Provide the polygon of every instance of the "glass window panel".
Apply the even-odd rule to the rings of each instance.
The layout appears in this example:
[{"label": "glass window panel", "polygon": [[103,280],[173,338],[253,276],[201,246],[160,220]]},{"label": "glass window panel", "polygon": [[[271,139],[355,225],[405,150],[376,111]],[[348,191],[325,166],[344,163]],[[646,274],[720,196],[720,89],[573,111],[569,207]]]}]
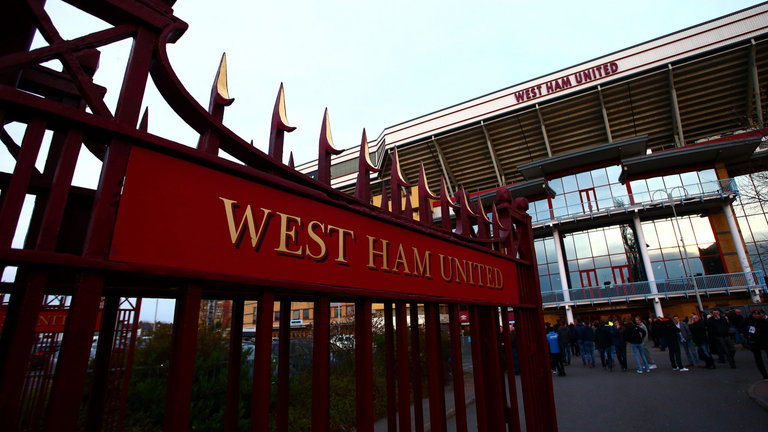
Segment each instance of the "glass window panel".
[{"label": "glass window panel", "polygon": [[662,251],[662,255],[664,260],[680,259],[681,257],[680,249],[676,247],[669,247],[667,248],[663,248]]},{"label": "glass window panel", "polygon": [[620,200],[621,204],[617,206],[624,206],[629,204],[628,190],[625,185],[619,184],[611,184],[611,191],[614,202]]},{"label": "glass window panel", "polygon": [[548,267],[545,263],[545,265],[539,265],[538,267],[538,271],[540,275],[548,274]]},{"label": "glass window panel", "polygon": [[547,276],[543,276],[539,278],[540,282],[540,286],[541,292],[547,292],[551,291],[551,287],[549,281],[549,277]]},{"label": "glass window panel", "polygon": [[534,247],[536,255],[537,262],[540,263],[546,262],[546,252],[545,245],[543,240],[538,239],[534,241]]},{"label": "glass window panel", "polygon": [[683,184],[679,175],[677,174],[673,174],[675,175],[671,175],[663,176],[664,185],[668,191],[672,191],[672,189],[677,187],[681,187]]},{"label": "glass window panel", "polygon": [[747,221],[746,218],[744,220],[740,219],[739,222],[740,230],[744,239],[746,243],[754,242],[754,239],[751,233],[751,230]]},{"label": "glass window panel", "polygon": [[675,260],[669,261],[668,259],[665,264],[668,276],[668,278],[678,278],[685,277],[685,273],[682,260]]},{"label": "glass window panel", "polygon": [[547,238],[544,243],[546,250],[546,257],[548,263],[557,262],[557,253],[555,245],[553,238]]},{"label": "glass window panel", "polygon": [[702,275],[706,273],[703,266],[702,261],[699,259],[692,259],[688,261],[689,269],[689,275],[694,275],[698,274]]},{"label": "glass window panel", "polygon": [[579,192],[572,192],[570,193],[566,193],[565,196],[567,204],[570,208],[570,206],[579,205],[580,208],[581,201],[582,203]]},{"label": "glass window panel", "polygon": [[[667,199],[665,188],[663,180],[659,176],[654,178],[646,179],[648,190],[651,195],[651,200],[663,200]],[[659,190],[663,190],[665,192],[653,193]]]},{"label": "glass window panel", "polygon": [[586,270],[593,269],[595,268],[594,261],[592,258],[582,258],[578,260],[578,267],[580,271]]},{"label": "glass window panel", "polygon": [[661,251],[660,249],[652,249],[654,250],[649,250],[649,256],[651,261],[660,261],[662,260],[662,256]]},{"label": "glass window panel", "polygon": [[711,182],[715,182],[718,180],[717,177],[716,171],[713,169],[704,169],[706,170],[699,171],[698,175],[701,183]]},{"label": "glass window panel", "polygon": [[715,237],[710,223],[708,218],[700,218],[696,217],[690,219],[693,229],[695,233],[697,242],[701,245],[702,244],[709,244],[715,242]]},{"label": "glass window panel", "polygon": [[678,247],[678,234],[675,227],[673,225],[672,221],[668,220],[663,221],[658,221],[655,223],[656,229],[658,236],[659,246],[662,247]]},{"label": "glass window panel", "polygon": [[690,186],[694,185],[698,186],[700,183],[698,173],[694,172],[684,173],[680,174],[680,178],[684,187],[690,191]]},{"label": "glass window panel", "polygon": [[598,269],[597,272],[598,285],[600,286],[604,286],[605,282],[609,282],[613,285],[613,277],[612,270],[609,268],[605,268],[601,269]]},{"label": "glass window panel", "polygon": [[596,199],[601,200],[611,200],[612,196],[611,189],[609,186],[599,186],[594,188],[595,192]]},{"label": "glass window panel", "polygon": [[558,195],[564,193],[564,190],[562,181],[559,177],[554,179],[548,180],[547,183],[552,190]]},{"label": "glass window panel", "polygon": [[648,249],[654,249],[659,247],[659,243],[654,222],[646,222],[641,225],[646,242],[648,245]]},{"label": "glass window panel", "polygon": [[610,261],[612,266],[628,265],[627,255],[622,253],[623,254],[614,254],[610,256]]},{"label": "glass window panel", "polygon": [[591,172],[584,172],[576,174],[577,183],[579,189],[585,189],[594,187],[592,179]]},{"label": "glass window panel", "polygon": [[579,189],[577,184],[575,175],[570,175],[568,176],[562,177],[563,185],[563,191],[567,193],[568,192],[578,191],[578,189]]},{"label": "glass window panel", "polygon": [[564,248],[563,252],[565,256],[564,257],[565,260],[570,260],[576,258],[576,249],[574,244],[574,240],[572,234],[567,236],[563,236],[562,239]]},{"label": "glass window panel", "polygon": [[605,168],[600,168],[592,171],[592,176],[593,182],[595,186],[607,185],[609,183],[608,174]]},{"label": "glass window panel", "polygon": [[648,192],[648,187],[646,182],[643,178],[642,180],[638,180],[630,181],[629,183],[631,190],[632,188],[633,193]]},{"label": "glass window panel", "polygon": [[746,251],[749,256],[754,255],[758,253],[758,249],[756,244],[754,243],[747,243],[746,246]]},{"label": "glass window panel", "polygon": [[551,274],[559,274],[559,268],[557,263],[553,263],[548,265],[548,273]]},{"label": "glass window panel", "polygon": [[584,233],[573,234],[572,236],[574,243],[576,255],[574,255],[578,258],[584,258],[591,257],[592,255],[589,239],[588,235]]},{"label": "glass window panel", "polygon": [[623,239],[621,231],[617,226],[612,228],[606,229],[605,234],[605,238],[607,242],[608,253],[621,253],[625,252]]},{"label": "glass window panel", "polygon": [[608,248],[606,244],[605,237],[603,231],[593,231],[589,233],[590,242],[592,247],[592,256],[597,256],[608,255]]},{"label": "glass window panel", "polygon": [[754,240],[753,241],[757,242],[768,241],[768,223],[766,223],[766,218],[764,214],[749,216],[747,218],[752,234]]},{"label": "glass window panel", "polygon": [[621,167],[620,165],[612,165],[614,166],[609,166],[605,168],[610,183],[615,183],[619,182],[619,178],[622,172]]},{"label": "glass window panel", "polygon": [[571,289],[577,289],[582,288],[580,274],[579,272],[571,272],[569,275]]},{"label": "glass window panel", "polygon": [[663,262],[653,262],[652,265],[654,277],[656,280],[660,280],[667,279],[667,276],[666,269]]},{"label": "glass window panel", "polygon": [[551,199],[552,203],[552,208],[554,216],[557,217],[565,216],[567,213],[567,209],[564,195],[561,194],[556,196]]},{"label": "glass window panel", "polygon": [[557,275],[551,275],[550,278],[550,283],[553,291],[562,291],[561,280],[559,274]]},{"label": "glass window panel", "polygon": [[600,257],[595,257],[594,262],[595,268],[604,268],[608,267],[609,268],[612,266],[610,257],[608,256],[604,256]]}]

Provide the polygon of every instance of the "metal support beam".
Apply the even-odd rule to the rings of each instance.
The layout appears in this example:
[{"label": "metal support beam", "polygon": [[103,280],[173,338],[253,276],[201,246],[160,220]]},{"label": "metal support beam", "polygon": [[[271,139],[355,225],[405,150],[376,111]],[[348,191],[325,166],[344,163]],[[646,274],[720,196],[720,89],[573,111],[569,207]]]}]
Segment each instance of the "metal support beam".
[{"label": "metal support beam", "polygon": [[439,145],[434,136],[432,136],[432,141],[436,149],[438,154],[438,158],[444,175],[446,179],[446,183],[450,194],[452,197],[454,194],[454,187],[453,187],[456,183],[454,176],[452,172],[446,162],[442,151]]},{"label": "metal support beam", "polygon": [[538,104],[536,104],[536,110],[540,124],[541,129],[548,157],[553,157],[550,144],[541,112]]},{"label": "metal support beam", "polygon": [[503,171],[500,166],[496,153],[489,135],[487,130],[483,121],[482,120],[480,124],[486,139],[486,143],[488,147],[494,169],[495,171],[499,186],[503,186],[507,183],[504,178]]},{"label": "metal support beam", "polygon": [[674,84],[672,65],[668,63],[669,92],[670,90],[670,102],[674,120],[673,129],[675,130],[676,138],[676,147],[681,147],[685,145],[685,141],[679,108],[678,101]]},{"label": "metal support beam", "polygon": [[602,114],[605,128],[608,142],[612,142],[613,141],[608,117],[606,108],[605,107],[604,101],[602,93],[601,86],[598,85],[597,89],[598,91],[598,96],[600,104]]},{"label": "metal support beam", "polygon": [[764,122],[762,108],[761,97],[758,72],[756,64],[756,45],[753,38],[751,41],[751,48],[749,52],[749,76],[751,88],[749,90],[751,94],[747,94],[748,101],[747,116],[749,117],[751,108],[754,108],[757,119],[757,127],[761,129],[764,127]]}]

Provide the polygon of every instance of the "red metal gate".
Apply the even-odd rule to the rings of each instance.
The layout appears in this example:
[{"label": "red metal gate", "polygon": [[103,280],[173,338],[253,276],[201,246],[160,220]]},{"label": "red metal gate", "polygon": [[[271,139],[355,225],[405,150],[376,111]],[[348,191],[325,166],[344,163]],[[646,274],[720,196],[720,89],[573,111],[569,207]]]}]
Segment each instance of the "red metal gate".
[{"label": "red metal gate", "polygon": [[[38,420],[44,430],[120,429],[119,413],[126,405],[122,398],[116,411],[103,402],[118,378],[112,375],[120,298],[174,297],[176,304],[163,427],[166,431],[188,430],[201,299],[233,300],[224,430],[237,430],[241,415],[239,386],[244,300],[258,300],[251,404],[247,409],[251,430],[288,430],[290,314],[280,315],[276,378],[272,376],[273,307],[277,300],[285,312],[293,301],[314,301],[311,431],[330,430],[330,301],[355,303],[356,430],[374,430],[374,398],[386,398],[388,430],[423,430],[426,413],[432,430],[446,430],[446,388],[452,388],[458,430],[467,430],[460,307],[468,310],[477,430],[537,430],[557,430],[530,223],[526,200],[514,199],[502,189],[492,210],[472,206],[460,190],[454,204],[444,192],[434,197],[423,179],[419,184],[419,221],[412,220],[408,184],[400,177],[395,151],[388,198],[379,209],[370,205],[370,165],[366,140],[363,134],[357,189],[354,198],[330,188],[330,155],[336,152],[329,139],[327,115],[320,133],[317,181],[282,164],[284,134],[294,129],[286,121],[282,86],[275,104],[268,155],[264,154],[221,124],[224,110],[233,100],[227,95],[224,64],[214,85],[208,111],[199,105],[181,85],[168,61],[165,44],[175,42],[188,28],[162,0],[67,1],[110,24],[109,28],[68,41],[61,38],[40,0],[9,0],[0,15],[0,105],[3,142],[16,163],[12,175],[0,174],[0,265],[19,267],[15,280],[2,286],[11,295],[0,339],[0,430],[21,429],[25,375],[35,343],[35,324],[47,295],[72,295],[47,407]],[[144,92],[149,76],[177,114],[201,135],[195,149],[146,133],[148,117],[139,118]],[[114,113],[103,102],[104,90],[91,80],[99,54],[96,48],[129,38],[134,42]],[[383,303],[387,395],[374,395],[373,303]],[[97,190],[93,191],[71,185],[81,147],[103,162]],[[23,247],[12,245],[26,197],[35,197]],[[508,309],[513,307],[521,382],[515,382],[512,335],[506,322]],[[101,323],[92,380],[88,374],[89,354],[100,313]],[[443,370],[443,327],[450,345],[450,371]],[[426,395],[422,395],[420,353],[427,355]],[[432,223],[431,201],[440,201],[442,222]],[[49,42],[47,47],[30,49],[36,30]],[[44,142],[51,142],[42,170],[35,167]],[[23,129],[21,143],[14,142],[8,128]],[[42,63],[56,59],[64,70],[55,72]],[[218,157],[220,149],[240,161],[240,165]],[[523,412],[518,411],[517,384],[523,394]],[[276,405],[270,408],[270,388],[277,390]],[[421,411],[423,397],[428,400],[428,413]],[[447,386],[443,377],[453,376],[453,385]]]}]

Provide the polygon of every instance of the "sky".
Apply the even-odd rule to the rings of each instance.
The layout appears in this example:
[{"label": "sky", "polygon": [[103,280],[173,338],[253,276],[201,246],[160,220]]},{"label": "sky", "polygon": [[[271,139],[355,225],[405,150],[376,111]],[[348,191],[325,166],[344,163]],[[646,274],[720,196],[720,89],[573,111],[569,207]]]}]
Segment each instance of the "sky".
[{"label": "sky", "polygon": [[[170,61],[186,89],[206,108],[221,56],[226,52],[229,95],[236,100],[224,113],[224,125],[266,153],[271,115],[279,85],[284,83],[288,123],[298,128],[285,137],[285,162],[292,151],[296,165],[317,159],[318,140],[324,109],[328,109],[334,144],[339,150],[359,146],[364,127],[370,140],[375,140],[385,128],[514,85],[755,5],[756,1],[724,0],[648,0],[641,2],[592,1],[516,1],[392,0],[387,2],[286,0],[281,2],[256,0],[178,0],[173,7],[175,15],[190,25],[186,33],[168,49]],[[151,84],[143,101],[149,112],[149,132],[194,147],[199,137],[169,109]],[[125,41],[103,50],[95,82],[107,87],[106,105],[114,108],[131,42]],[[46,9],[65,40],[107,26],[78,14],[59,0],[47,0]],[[98,164],[84,155],[79,163],[74,184],[95,188],[98,181]],[[159,301],[157,315],[159,321],[172,321],[172,301]],[[154,320],[155,300],[145,300],[141,319]],[[13,163],[8,154],[0,152],[0,171],[12,171]]]}]

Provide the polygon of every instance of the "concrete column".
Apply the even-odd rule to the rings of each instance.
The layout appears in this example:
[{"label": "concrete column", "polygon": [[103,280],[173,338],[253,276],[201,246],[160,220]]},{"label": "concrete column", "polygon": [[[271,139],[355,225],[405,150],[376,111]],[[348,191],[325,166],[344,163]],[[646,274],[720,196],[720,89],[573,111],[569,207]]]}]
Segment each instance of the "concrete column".
[{"label": "concrete column", "polygon": [[633,220],[636,233],[636,238],[643,263],[646,271],[646,275],[649,283],[651,295],[653,300],[654,309],[656,316],[664,316],[658,295],[658,291],[652,266],[648,252],[646,241],[643,233],[639,215],[636,212],[633,216]]},{"label": "concrete column", "polygon": [[558,229],[553,227],[553,234],[558,264],[558,268],[561,280],[561,288],[563,292],[563,296],[565,304],[567,324],[568,323],[574,322],[574,318],[568,285],[568,277],[565,266],[565,260],[562,248],[560,235]]},{"label": "concrete column", "polygon": [[[726,218],[734,245],[742,270],[745,274],[752,271],[751,264],[746,253],[741,235],[734,215],[731,208],[730,204],[724,202],[722,206],[724,214]],[[757,286],[754,288],[751,286],[756,285],[752,274],[747,275],[747,280],[750,286],[750,293],[753,303],[760,303],[760,298]]]}]

